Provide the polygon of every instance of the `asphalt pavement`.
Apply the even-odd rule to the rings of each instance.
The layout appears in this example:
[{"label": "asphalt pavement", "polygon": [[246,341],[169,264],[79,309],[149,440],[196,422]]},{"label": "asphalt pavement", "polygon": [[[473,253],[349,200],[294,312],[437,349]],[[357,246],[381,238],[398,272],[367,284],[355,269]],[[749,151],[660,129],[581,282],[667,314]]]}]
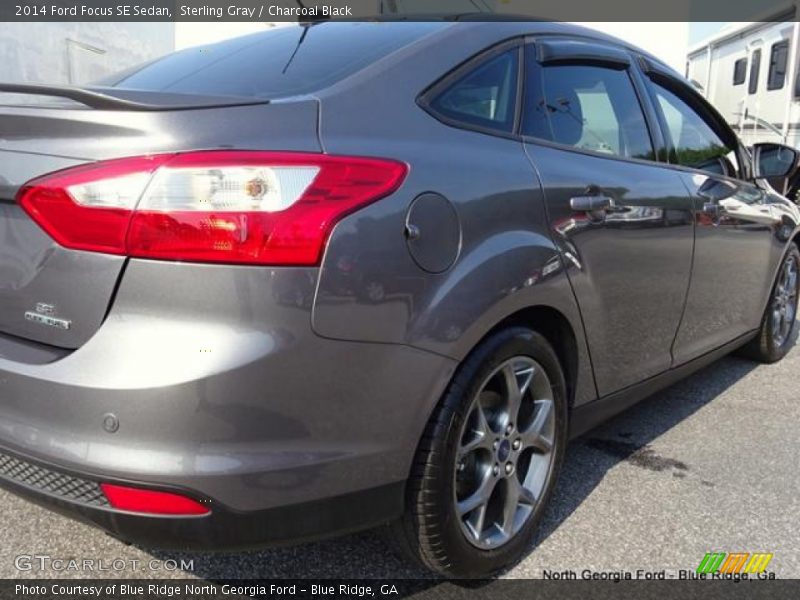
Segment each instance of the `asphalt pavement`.
[{"label": "asphalt pavement", "polygon": [[[541,577],[545,571],[696,569],[706,552],[767,552],[775,554],[768,568],[779,577],[800,577],[800,472],[800,351],[798,347],[780,364],[765,366],[734,357],[726,358],[640,404],[571,444],[556,493],[539,533],[537,543],[524,560],[505,575],[518,578]],[[187,554],[151,551],[123,544],[90,527],[49,512],[5,492],[0,493],[0,578],[29,577],[137,577],[174,578],[335,577],[339,578],[412,577],[424,575],[395,556],[382,533],[370,532],[323,542],[240,554]]]}]

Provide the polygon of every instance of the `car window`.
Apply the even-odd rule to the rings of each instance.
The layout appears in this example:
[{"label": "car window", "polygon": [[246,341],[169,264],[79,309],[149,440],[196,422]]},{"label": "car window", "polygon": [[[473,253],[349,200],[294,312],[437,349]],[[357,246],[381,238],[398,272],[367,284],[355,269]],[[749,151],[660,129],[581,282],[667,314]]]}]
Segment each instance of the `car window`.
[{"label": "car window", "polygon": [[747,58],[742,58],[735,61],[734,65],[733,82],[733,86],[741,85],[745,82],[746,78],[747,64]]},{"label": "car window", "polygon": [[656,82],[650,82],[658,106],[662,114],[672,146],[671,162],[685,166],[718,174],[736,177],[740,173],[735,149],[725,143],[711,125],[684,100],[672,91]]},{"label": "car window", "polygon": [[462,123],[509,132],[513,131],[516,104],[519,54],[518,48],[513,48],[481,64],[463,76],[436,97],[431,103],[431,108],[439,114]]},{"label": "car window", "polygon": [[646,122],[632,83],[628,71],[587,65],[563,65],[541,66],[532,55],[527,61],[525,110],[523,116],[523,134],[589,151],[631,158],[652,159],[654,154]]},{"label": "car window", "polygon": [[240,96],[264,98],[277,98],[320,90],[337,82],[395,51],[441,28],[446,24],[431,22],[409,22],[385,23],[332,21],[283,27],[214,44],[186,49],[107,78],[95,83],[125,89],[135,89],[176,93]]},{"label": "car window", "polygon": [[789,44],[788,39],[780,42],[773,44],[771,48],[769,69],[767,83],[767,90],[774,90],[783,89],[786,77],[788,56]]},{"label": "car window", "polygon": [[755,49],[752,54],[748,87],[748,92],[751,96],[756,93],[758,88],[758,82],[760,73],[761,53],[761,49]]}]

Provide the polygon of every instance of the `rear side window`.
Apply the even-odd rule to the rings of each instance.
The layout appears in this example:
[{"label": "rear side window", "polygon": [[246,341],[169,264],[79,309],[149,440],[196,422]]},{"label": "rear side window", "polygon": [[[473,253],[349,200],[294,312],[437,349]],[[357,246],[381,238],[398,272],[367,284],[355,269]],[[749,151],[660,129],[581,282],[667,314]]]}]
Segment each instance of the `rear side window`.
[{"label": "rear side window", "polygon": [[751,96],[756,93],[758,88],[758,82],[760,73],[761,53],[761,49],[755,49],[752,54],[752,62],[751,62],[748,88],[748,92]]},{"label": "rear side window", "polygon": [[732,177],[737,177],[736,154],[734,149],[728,146],[710,124],[683,99],[672,91],[656,82],[650,82],[658,108],[661,112],[672,144],[671,162],[684,166]]},{"label": "rear side window", "polygon": [[734,64],[733,81],[733,86],[743,85],[746,79],[747,63],[747,58],[741,58],[743,59],[736,60]]},{"label": "rear side window", "polygon": [[127,89],[210,95],[273,98],[311,92],[327,87],[426,35],[447,26],[442,23],[420,23],[323,22],[298,26],[288,26],[211,45],[183,50],[119,75],[97,82],[97,84]]},{"label": "rear side window", "polygon": [[589,65],[566,65],[540,66],[532,51],[526,62],[527,75],[525,108],[523,116],[523,133],[529,136],[581,149],[628,158],[653,159],[654,154],[646,122],[628,71]]},{"label": "rear side window", "polygon": [[783,89],[786,79],[789,45],[788,39],[771,46],[769,73],[768,71],[767,90],[776,90]]},{"label": "rear side window", "polygon": [[519,48],[513,48],[484,62],[463,76],[438,95],[430,104],[431,109],[440,115],[463,124],[507,132],[511,132],[514,126],[519,64]]}]

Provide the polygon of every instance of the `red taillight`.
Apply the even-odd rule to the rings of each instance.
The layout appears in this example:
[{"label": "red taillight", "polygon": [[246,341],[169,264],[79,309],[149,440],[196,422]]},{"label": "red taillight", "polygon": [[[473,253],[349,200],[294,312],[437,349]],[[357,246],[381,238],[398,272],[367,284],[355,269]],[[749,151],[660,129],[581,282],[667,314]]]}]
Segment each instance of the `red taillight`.
[{"label": "red taillight", "polygon": [[188,497],[172,493],[122,486],[106,483],[101,483],[101,488],[113,508],[126,511],[150,514],[167,515],[205,515],[211,512],[208,507]]},{"label": "red taillight", "polygon": [[316,154],[243,151],[206,151],[193,153],[110,160],[63,171],[32,181],[21,189],[18,202],[53,239],[67,248],[156,259],[272,265],[318,265],[330,229],[344,216],[397,190],[408,170],[405,164],[389,160]]}]

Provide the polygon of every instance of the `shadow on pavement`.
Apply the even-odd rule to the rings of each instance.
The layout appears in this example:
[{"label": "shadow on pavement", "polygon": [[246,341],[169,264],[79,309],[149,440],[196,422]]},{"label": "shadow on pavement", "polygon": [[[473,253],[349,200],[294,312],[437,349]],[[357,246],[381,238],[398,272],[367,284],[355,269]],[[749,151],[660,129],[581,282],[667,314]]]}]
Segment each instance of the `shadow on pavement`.
[{"label": "shadow on pavement", "polygon": [[[702,408],[757,367],[757,363],[729,356],[646,400],[576,440],[569,447],[557,488],[535,539],[537,545],[554,532],[581,504],[614,466],[624,461],[646,469],[671,472],[674,477],[685,477],[690,467],[677,460],[658,455],[648,444]],[[338,539],[289,547],[233,554],[148,552],[161,559],[194,560],[194,576],[204,579],[275,578],[308,578],[376,579],[381,578],[427,579],[416,592],[440,583],[429,574],[414,567],[395,555],[382,531],[371,531]]]},{"label": "shadow on pavement", "polygon": [[[564,465],[553,498],[535,539],[536,546],[555,531],[578,507],[600,482],[611,468],[623,461],[648,470],[669,473],[674,477],[686,478],[690,471],[690,466],[672,458],[659,455],[650,447],[650,443],[701,409],[756,368],[758,363],[730,355],[666,389],[650,397],[572,442],[568,449]],[[701,485],[714,485],[709,482],[701,481]]]}]

